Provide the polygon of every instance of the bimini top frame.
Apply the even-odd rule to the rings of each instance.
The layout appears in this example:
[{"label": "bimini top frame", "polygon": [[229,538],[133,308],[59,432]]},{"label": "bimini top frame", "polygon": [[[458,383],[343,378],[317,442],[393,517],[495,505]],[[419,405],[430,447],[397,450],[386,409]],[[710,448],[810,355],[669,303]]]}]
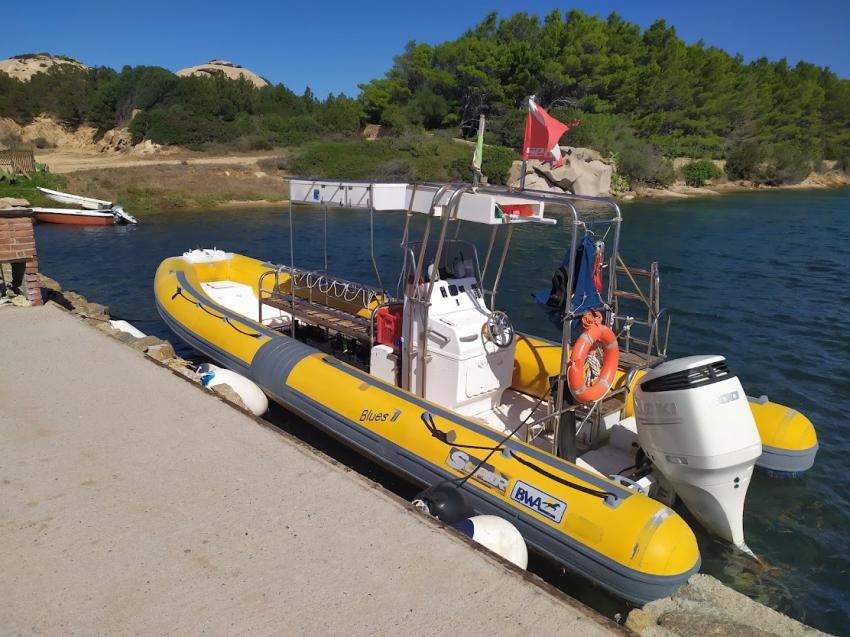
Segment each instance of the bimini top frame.
[{"label": "bimini top frame", "polygon": [[[611,327],[614,321],[613,312],[622,214],[614,199],[526,189],[520,190],[465,184],[411,183],[325,180],[300,177],[287,178],[290,192],[290,255],[293,249],[291,218],[292,204],[300,204],[370,209],[370,257],[382,292],[383,285],[374,254],[373,212],[377,210],[406,212],[407,218],[401,243],[407,252],[409,244],[410,217],[418,213],[428,216],[420,245],[428,245],[433,221],[440,218],[442,222],[435,250],[435,261],[439,261],[447,236],[449,222],[457,222],[455,239],[463,221],[493,226],[481,274],[483,282],[490,264],[498,228],[506,225],[507,230],[492,289],[483,291],[490,297],[490,309],[494,310],[497,290],[515,226],[530,223],[556,226],[558,220],[544,216],[548,206],[558,206],[566,210],[570,239],[566,262],[568,272],[567,289],[572,290],[576,275],[575,259],[579,244],[579,232],[598,225],[608,226],[613,235],[608,263],[608,286],[605,304],[604,321]],[[563,320],[561,362],[554,408],[560,414],[564,406],[567,365],[569,361],[573,312],[569,304]],[[427,303],[437,275],[435,267],[425,294],[411,300],[416,303]],[[579,206],[592,204],[596,210],[592,219],[580,216]],[[423,270],[424,248],[415,264],[417,281]],[[422,339],[416,353],[424,362],[427,339]],[[425,388],[411,387],[403,381],[404,388],[421,394]]]}]

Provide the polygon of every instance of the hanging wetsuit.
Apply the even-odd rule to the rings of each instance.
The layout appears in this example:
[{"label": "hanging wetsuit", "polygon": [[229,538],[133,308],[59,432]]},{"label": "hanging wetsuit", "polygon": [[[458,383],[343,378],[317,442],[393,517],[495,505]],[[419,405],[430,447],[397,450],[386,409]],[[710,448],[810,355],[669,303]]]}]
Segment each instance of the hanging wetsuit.
[{"label": "hanging wetsuit", "polygon": [[[603,304],[601,297],[601,251],[597,260],[598,247],[589,234],[582,239],[577,249],[573,266],[575,275],[572,290],[567,294],[568,270],[567,264],[569,252],[553,275],[550,292],[541,291],[533,295],[537,302],[545,306],[544,310],[555,325],[560,329],[562,325],[563,316],[566,312],[566,299],[572,298],[571,310],[574,316],[580,316],[585,311],[602,308]],[[574,319],[573,331],[580,336],[579,324],[580,318]]]}]

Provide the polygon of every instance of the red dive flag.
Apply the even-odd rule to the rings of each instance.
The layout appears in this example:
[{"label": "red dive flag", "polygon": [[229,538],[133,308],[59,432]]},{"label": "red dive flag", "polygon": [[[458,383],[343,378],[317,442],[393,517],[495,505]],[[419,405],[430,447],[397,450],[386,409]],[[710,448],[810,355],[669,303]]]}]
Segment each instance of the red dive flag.
[{"label": "red dive flag", "polygon": [[573,122],[569,125],[563,123],[552,117],[542,108],[535,103],[533,95],[529,99],[523,146],[523,160],[535,159],[553,162],[554,168],[565,164],[558,143],[561,137],[573,126],[577,125],[577,122]]}]

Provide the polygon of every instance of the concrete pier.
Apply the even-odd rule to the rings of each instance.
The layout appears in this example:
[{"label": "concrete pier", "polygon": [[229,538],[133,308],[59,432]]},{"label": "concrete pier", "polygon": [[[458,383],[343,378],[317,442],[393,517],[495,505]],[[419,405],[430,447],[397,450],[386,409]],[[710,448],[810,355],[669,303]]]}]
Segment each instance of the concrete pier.
[{"label": "concrete pier", "polygon": [[39,308],[0,308],[0,333],[3,337],[0,388],[0,619],[3,634],[350,634],[554,635],[593,636],[629,634],[623,628],[489,554],[411,509],[405,502],[294,439],[270,429],[50,303]]}]

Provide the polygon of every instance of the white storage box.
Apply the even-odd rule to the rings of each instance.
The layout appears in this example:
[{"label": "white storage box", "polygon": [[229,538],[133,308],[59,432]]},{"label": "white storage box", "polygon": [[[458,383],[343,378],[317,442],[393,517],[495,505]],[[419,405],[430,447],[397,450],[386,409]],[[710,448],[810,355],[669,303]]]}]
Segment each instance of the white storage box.
[{"label": "white storage box", "polygon": [[289,181],[290,189],[290,199],[294,202],[320,205],[324,204],[352,208],[369,208],[371,191],[372,206],[376,210],[405,210],[407,184],[329,181],[302,179],[294,179]]}]

